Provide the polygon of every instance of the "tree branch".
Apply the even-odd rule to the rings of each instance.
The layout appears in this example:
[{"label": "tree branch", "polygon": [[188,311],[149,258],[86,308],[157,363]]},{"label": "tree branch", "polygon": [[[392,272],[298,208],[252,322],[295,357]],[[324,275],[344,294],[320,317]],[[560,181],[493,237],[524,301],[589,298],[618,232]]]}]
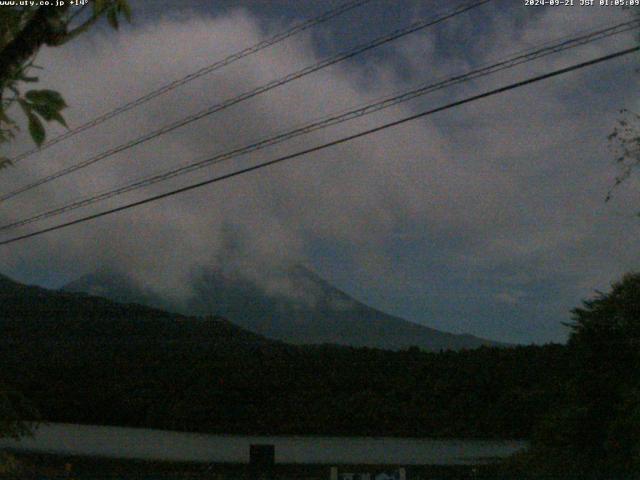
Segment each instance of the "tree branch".
[{"label": "tree branch", "polygon": [[0,88],[12,76],[19,67],[38,51],[43,44],[51,45],[56,44],[60,37],[66,35],[66,25],[60,17],[66,13],[66,7],[44,6],[39,8],[18,35],[0,52]]}]

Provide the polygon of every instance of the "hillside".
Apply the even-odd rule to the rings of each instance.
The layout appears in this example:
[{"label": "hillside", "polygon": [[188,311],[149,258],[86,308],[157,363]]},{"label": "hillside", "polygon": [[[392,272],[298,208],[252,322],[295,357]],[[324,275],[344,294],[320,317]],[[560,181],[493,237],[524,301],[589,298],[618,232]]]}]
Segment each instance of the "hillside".
[{"label": "hillside", "polygon": [[455,350],[500,345],[496,342],[468,335],[455,335],[421,325],[387,314],[358,301],[306,268],[297,266],[287,269],[265,272],[259,282],[249,280],[239,275],[214,269],[203,269],[192,278],[191,295],[179,302],[165,298],[121,275],[105,272],[86,275],[64,287],[64,291],[92,293],[123,302],[137,302],[191,315],[219,315],[246,329],[270,338],[296,344],[317,344],[330,343],[340,345],[398,350],[414,346],[430,351]]},{"label": "hillside", "polygon": [[101,298],[22,285],[0,276],[0,385],[14,387],[33,402],[44,418],[51,421],[129,426],[226,433],[374,435],[527,438],[535,421],[550,407],[564,362],[564,350],[561,346],[504,348],[491,348],[436,354],[413,349],[395,352],[374,349],[333,346],[295,346],[269,340],[219,319],[187,317],[136,304],[120,304]]},{"label": "hillside", "polygon": [[221,318],[200,319],[167,312],[155,308],[133,303],[118,303],[108,299],[85,294],[51,290],[35,286],[24,285],[0,275],[0,322],[4,341],[31,341],[58,340],[67,342],[104,341],[119,342],[126,338],[126,343],[153,341],[192,342],[226,345],[230,342],[237,344],[250,345],[266,343],[266,339],[240,328]]}]

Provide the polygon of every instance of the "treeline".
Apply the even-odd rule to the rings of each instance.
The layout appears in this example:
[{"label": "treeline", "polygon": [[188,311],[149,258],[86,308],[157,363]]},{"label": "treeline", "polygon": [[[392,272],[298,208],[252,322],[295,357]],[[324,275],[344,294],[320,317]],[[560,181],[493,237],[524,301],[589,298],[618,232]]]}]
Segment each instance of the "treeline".
[{"label": "treeline", "polygon": [[570,339],[566,348],[566,376],[561,385],[559,400],[534,428],[531,449],[511,463],[520,479],[526,471],[534,478],[629,479],[640,479],[640,273],[625,275],[622,280],[614,284],[609,293],[599,293],[593,298],[583,302],[583,306],[573,310]]},{"label": "treeline", "polygon": [[2,361],[6,366],[5,379],[35,403],[44,418],[55,421],[108,424],[224,433],[378,435],[524,438],[530,436],[532,428],[554,400],[555,377],[562,364],[563,350],[558,347],[532,347],[504,350],[484,348],[476,351],[436,354],[327,347],[276,347],[268,345],[243,349],[218,345],[212,348],[174,340],[165,342],[96,342],[33,341],[19,349],[3,348]]},{"label": "treeline", "polygon": [[198,319],[179,316],[138,305],[124,305],[84,295],[55,292],[5,281],[0,307],[0,383],[12,385],[31,401],[46,420],[226,433],[376,435],[513,438],[529,438],[534,425],[556,400],[563,372],[565,349],[560,346],[502,348],[485,348],[460,352],[426,353],[415,348],[400,352],[331,346],[292,346],[264,339],[218,318]]}]

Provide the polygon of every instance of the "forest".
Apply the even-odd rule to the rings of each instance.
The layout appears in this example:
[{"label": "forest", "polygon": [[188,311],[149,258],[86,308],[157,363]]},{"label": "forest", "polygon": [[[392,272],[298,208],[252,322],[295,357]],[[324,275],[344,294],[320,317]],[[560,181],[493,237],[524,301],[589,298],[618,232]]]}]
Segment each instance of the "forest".
[{"label": "forest", "polygon": [[259,434],[381,435],[419,437],[494,438],[531,438],[533,448],[510,465],[544,466],[550,470],[572,468],[574,472],[597,464],[607,470],[638,471],[640,394],[638,341],[639,337],[640,275],[629,275],[609,293],[588,301],[573,312],[572,334],[568,345],[522,346],[508,348],[486,347],[470,350],[429,353],[416,348],[398,351],[332,346],[292,346],[252,334],[221,318],[186,318],[136,304],[122,305],[101,298],[23,286],[5,279],[0,288],[2,298],[1,383],[18,391],[43,420],[53,421],[158,428],[190,431]]}]

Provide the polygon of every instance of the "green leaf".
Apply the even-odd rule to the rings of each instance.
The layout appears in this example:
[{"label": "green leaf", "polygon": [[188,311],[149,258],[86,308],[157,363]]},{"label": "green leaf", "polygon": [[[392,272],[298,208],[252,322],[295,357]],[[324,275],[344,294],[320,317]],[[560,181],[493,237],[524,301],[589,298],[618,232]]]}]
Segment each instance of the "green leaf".
[{"label": "green leaf", "polygon": [[131,22],[131,17],[132,15],[130,5],[129,5],[127,0],[118,0],[118,10],[124,15],[125,19],[129,22]]},{"label": "green leaf", "polygon": [[93,5],[93,14],[94,16],[98,16],[103,13],[105,9],[109,6],[109,2],[106,0],[94,0]]},{"label": "green leaf", "polygon": [[52,116],[51,120],[58,122],[66,128],[68,128],[68,126],[65,120],[62,115],[58,112],[55,112]]},{"label": "green leaf", "polygon": [[62,116],[58,111],[53,109],[48,105],[33,104],[32,109],[45,120],[48,122],[55,121],[59,123],[68,128],[66,122]]},{"label": "green leaf", "polygon": [[41,146],[45,139],[45,131],[44,127],[41,122],[36,115],[30,112],[27,116],[28,120],[29,131],[33,140],[37,146]]},{"label": "green leaf", "polygon": [[117,30],[119,26],[117,15],[117,13],[115,9],[110,9],[107,13],[107,19],[109,23],[113,28]]},{"label": "green leaf", "polygon": [[35,104],[31,104],[32,110],[39,114],[43,119],[47,121],[51,121],[55,119],[56,114],[59,115],[59,112],[51,106],[47,104],[39,104],[33,103]]},{"label": "green leaf", "polygon": [[61,110],[67,106],[66,103],[62,97],[58,92],[51,90],[30,90],[25,94],[25,98],[34,104],[50,106],[53,110],[57,111]]}]

